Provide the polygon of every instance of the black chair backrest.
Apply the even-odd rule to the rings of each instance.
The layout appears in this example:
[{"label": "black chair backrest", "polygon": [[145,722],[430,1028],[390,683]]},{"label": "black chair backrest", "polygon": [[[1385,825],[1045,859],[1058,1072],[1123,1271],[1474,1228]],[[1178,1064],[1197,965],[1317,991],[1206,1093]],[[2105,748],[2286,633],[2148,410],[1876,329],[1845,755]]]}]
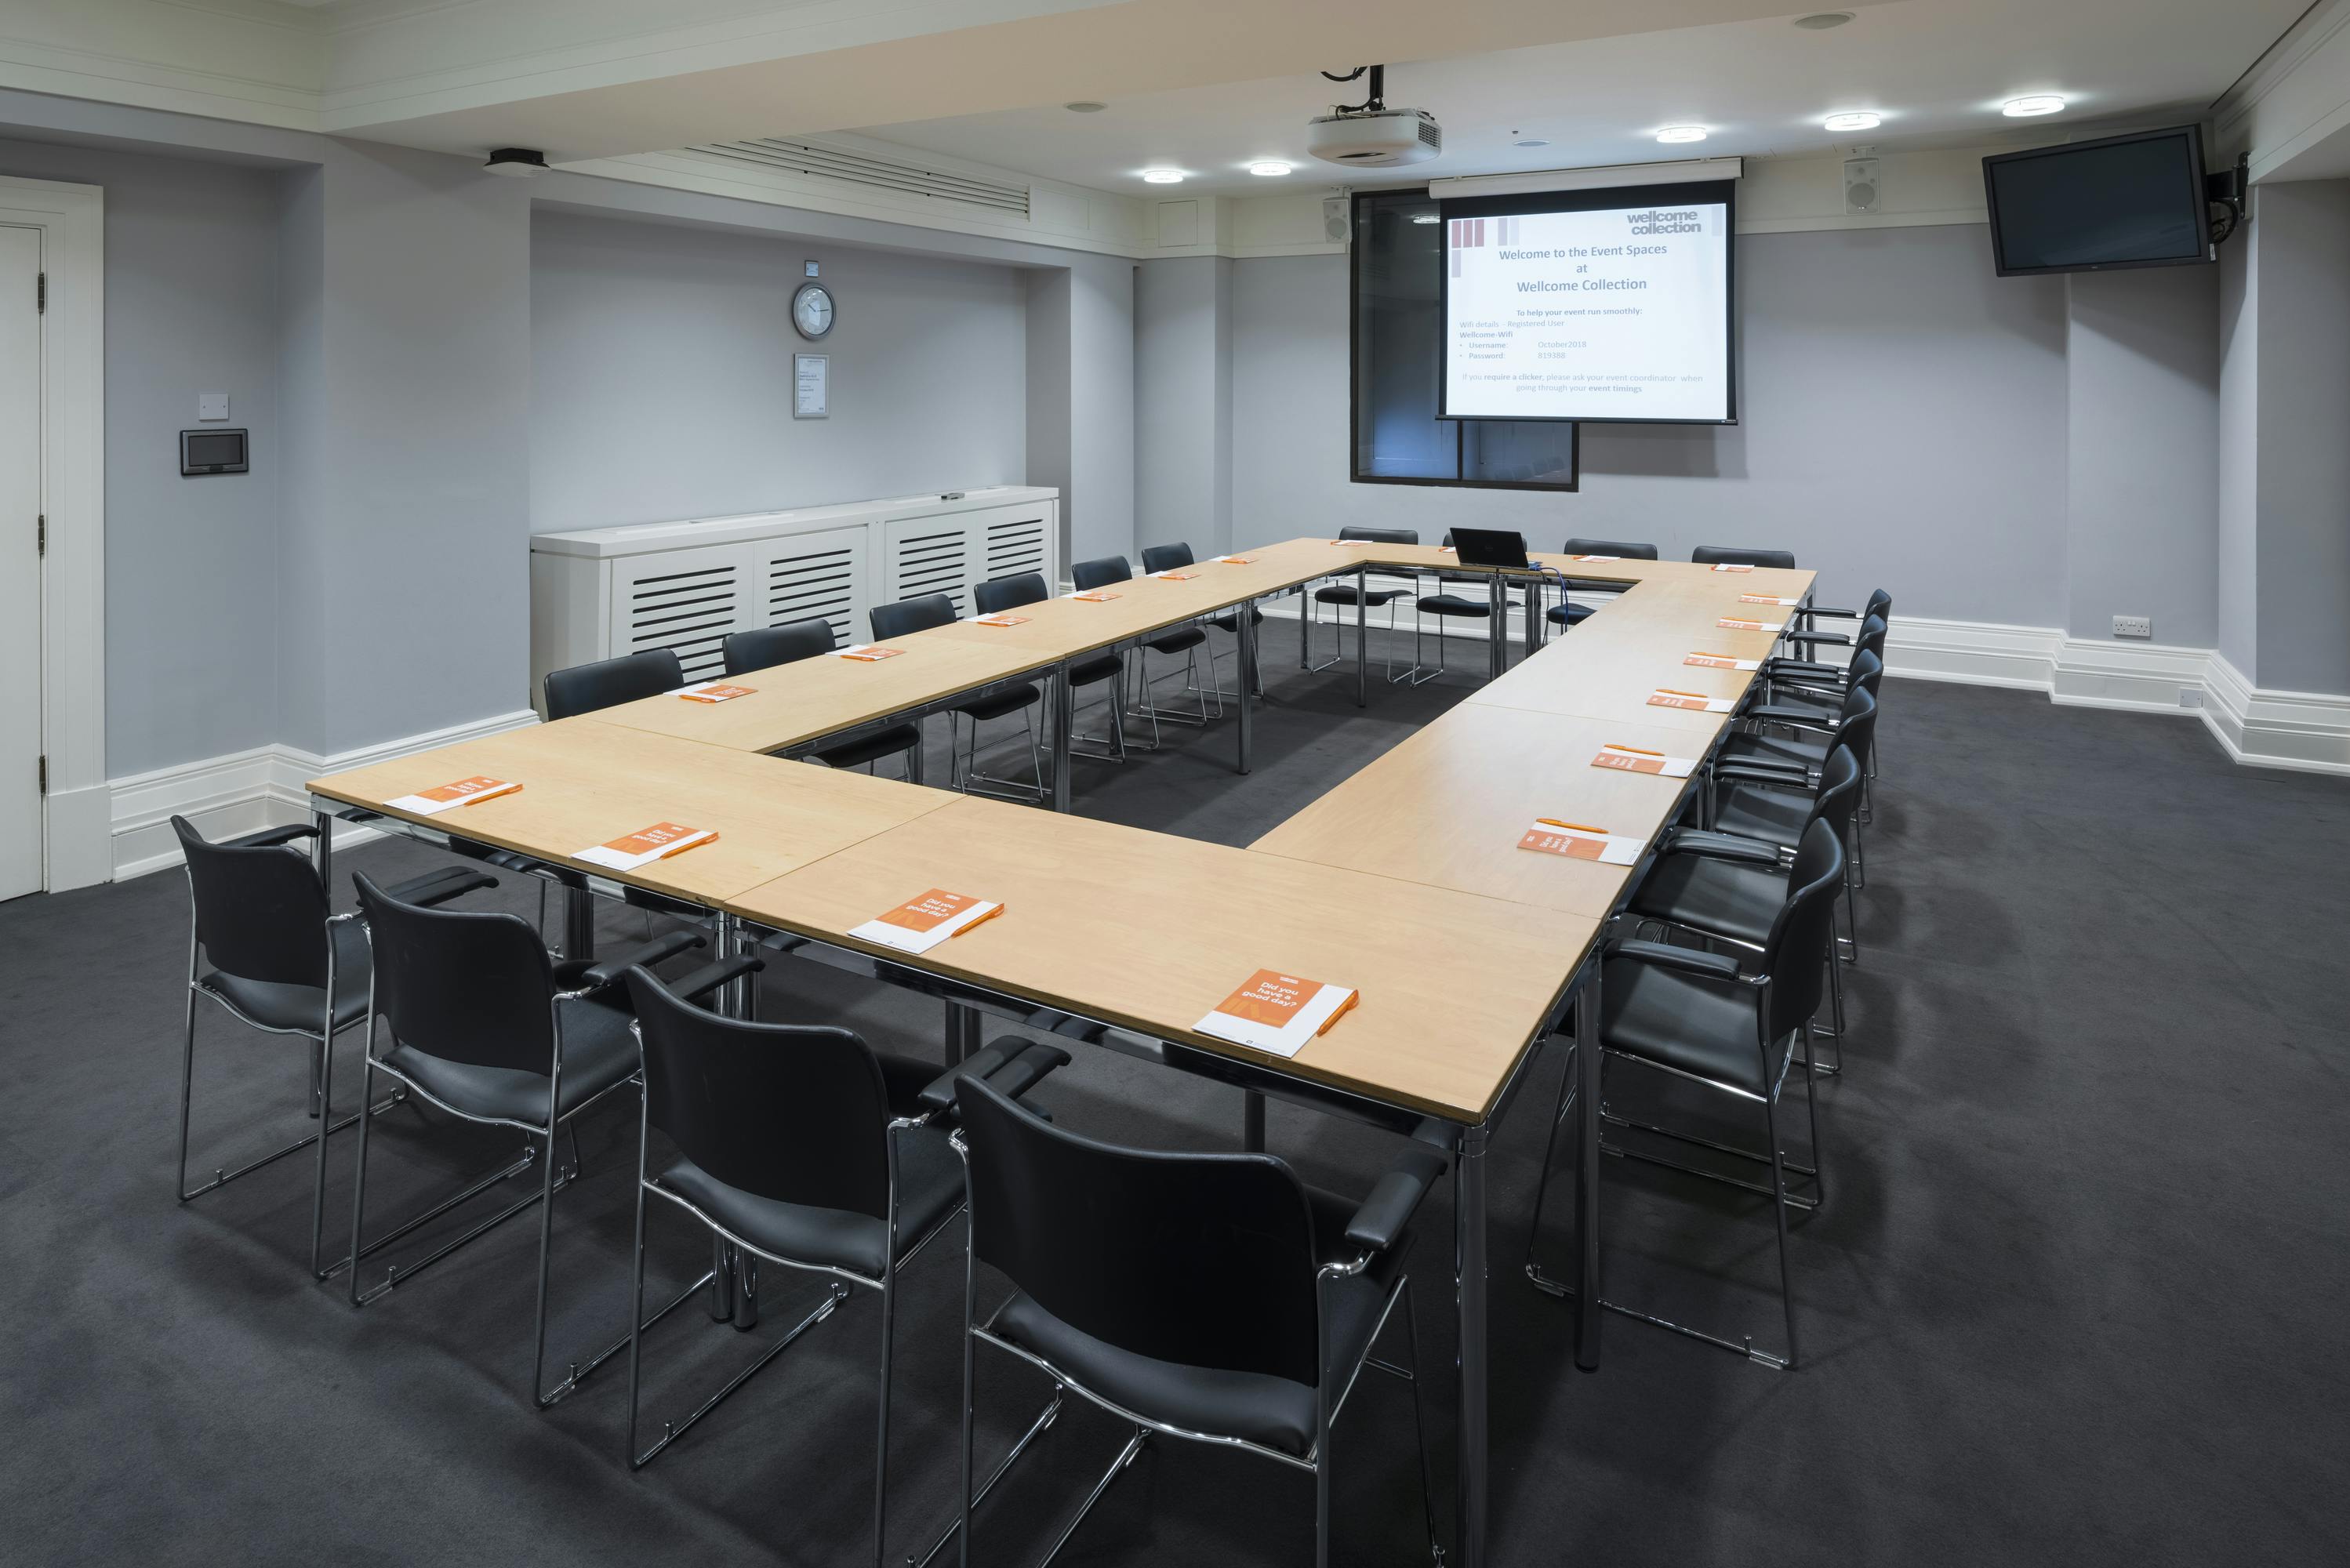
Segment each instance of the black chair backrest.
[{"label": "black chair backrest", "polygon": [[1140,552],[1140,561],[1146,574],[1177,570],[1193,565],[1196,557],[1187,542],[1144,546]]},{"label": "black chair backrest", "polygon": [[300,851],[284,846],[215,845],[205,840],[182,815],[170,818],[184,853],[191,890],[196,937],[213,969],[250,981],[324,988],[328,968],[327,899],[313,865]]},{"label": "black chair backrest", "polygon": [[679,999],[642,965],[627,974],[642,1044],[648,1122],[669,1137],[687,1158],[721,1182],[763,1198],[887,1219],[889,1212],[889,1102],[880,1066],[858,1035],[840,1028],[735,1022]]},{"label": "black chair backrest", "polygon": [[939,592],[872,607],[868,616],[874,638],[879,642],[952,623],[958,617],[952,598]]},{"label": "black chair backrest", "polygon": [[1877,694],[1883,670],[1882,657],[1873,649],[1864,646],[1854,656],[1848,667],[1851,684],[1867,690],[1873,698]]},{"label": "black chair backrest", "polygon": [[1811,814],[1812,820],[1826,820],[1843,840],[1858,802],[1861,774],[1856,753],[1840,742],[1830,753],[1822,769],[1822,784],[1814,798]]},{"label": "black chair backrest", "polygon": [[1864,618],[1855,637],[1856,657],[1859,651],[1867,651],[1881,656],[1884,643],[1888,628],[1886,619],[1881,616],[1872,613]]},{"label": "black chair backrest", "polygon": [[1284,1163],[1263,1154],[1149,1152],[1101,1143],[1046,1123],[983,1083],[965,1078],[957,1088],[968,1157],[972,1243],[978,1255],[1062,1322],[1122,1349],[1183,1365],[1274,1376],[1313,1386],[1320,1380],[1314,1222],[1303,1186]]},{"label": "black chair backrest", "polygon": [[1071,569],[1072,581],[1077,590],[1087,591],[1115,583],[1131,580],[1132,573],[1128,562],[1121,556],[1077,563]]},{"label": "black chair backrest", "polygon": [[974,606],[980,614],[999,614],[1023,605],[1042,601],[1049,597],[1050,589],[1040,573],[1018,574],[981,583],[972,588]]},{"label": "black chair backrest", "polygon": [[673,691],[686,683],[678,654],[669,649],[658,649],[548,672],[543,681],[547,720],[564,719]]},{"label": "black chair backrest", "polygon": [[1413,529],[1354,526],[1342,527],[1338,536],[1343,539],[1366,541],[1379,544],[1417,545],[1419,542],[1418,531]]},{"label": "black chair backrest", "polygon": [[1711,565],[1717,564],[1743,565],[1769,568],[1794,569],[1796,565],[1795,556],[1789,551],[1704,545],[1693,548],[1690,558],[1693,563]]},{"label": "black chair backrest", "polygon": [[1772,979],[1763,1024],[1766,1041],[1780,1042],[1814,1017],[1822,1001],[1835,903],[1842,887],[1846,855],[1841,836],[1831,823],[1814,818],[1805,829],[1798,844],[1789,881],[1789,891],[1764,945],[1760,967]]},{"label": "black chair backrest", "polygon": [[1872,590],[1863,612],[1864,617],[1873,616],[1888,620],[1892,599],[1887,591],[1881,587]]},{"label": "black chair backrest", "polygon": [[555,1037],[552,1000],[555,989],[548,956],[530,924],[513,913],[437,910],[400,902],[362,873],[354,876],[372,950],[375,1008],[397,1041],[424,1054],[453,1062],[547,1075],[552,1068]]},{"label": "black chair backrest", "polygon": [[828,620],[811,618],[729,634],[723,645],[725,674],[735,676],[830,652],[837,647],[836,634]]},{"label": "black chair backrest", "polygon": [[1614,556],[1625,558],[1655,561],[1659,559],[1658,545],[1653,545],[1575,537],[1565,540],[1563,546],[1564,552],[1572,555],[1593,555]]}]

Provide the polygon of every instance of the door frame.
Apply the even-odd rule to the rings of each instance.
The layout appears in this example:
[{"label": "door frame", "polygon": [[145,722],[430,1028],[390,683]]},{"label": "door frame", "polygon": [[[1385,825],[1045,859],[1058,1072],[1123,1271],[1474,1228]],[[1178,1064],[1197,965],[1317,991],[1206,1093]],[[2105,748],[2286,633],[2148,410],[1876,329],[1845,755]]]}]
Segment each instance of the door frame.
[{"label": "door frame", "polygon": [[42,559],[42,750],[47,761],[47,788],[43,802],[44,886],[52,892],[111,879],[111,805],[105,763],[103,189],[97,185],[0,177],[0,223],[41,229],[47,296],[42,332],[43,492],[47,546]]}]

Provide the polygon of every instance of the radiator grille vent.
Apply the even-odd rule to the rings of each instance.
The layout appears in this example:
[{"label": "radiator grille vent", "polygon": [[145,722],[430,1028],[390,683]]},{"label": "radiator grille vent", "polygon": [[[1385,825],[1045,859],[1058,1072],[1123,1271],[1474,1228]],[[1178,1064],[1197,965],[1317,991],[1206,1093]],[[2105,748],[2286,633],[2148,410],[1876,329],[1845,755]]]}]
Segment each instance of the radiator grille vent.
[{"label": "radiator grille vent", "polygon": [[703,154],[913,195],[962,202],[1030,216],[1030,192],[1028,185],[937,171],[918,165],[810,143],[772,138],[700,145],[691,150]]}]

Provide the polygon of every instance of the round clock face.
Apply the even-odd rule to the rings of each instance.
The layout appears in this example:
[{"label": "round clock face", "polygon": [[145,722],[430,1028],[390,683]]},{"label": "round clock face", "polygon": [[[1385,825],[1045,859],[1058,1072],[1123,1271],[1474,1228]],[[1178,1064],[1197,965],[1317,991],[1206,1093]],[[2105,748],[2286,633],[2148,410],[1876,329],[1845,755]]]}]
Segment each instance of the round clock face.
[{"label": "round clock face", "polygon": [[821,338],[831,329],[835,320],[834,300],[827,288],[810,282],[798,289],[793,298],[791,312],[794,324],[802,336],[810,339]]}]

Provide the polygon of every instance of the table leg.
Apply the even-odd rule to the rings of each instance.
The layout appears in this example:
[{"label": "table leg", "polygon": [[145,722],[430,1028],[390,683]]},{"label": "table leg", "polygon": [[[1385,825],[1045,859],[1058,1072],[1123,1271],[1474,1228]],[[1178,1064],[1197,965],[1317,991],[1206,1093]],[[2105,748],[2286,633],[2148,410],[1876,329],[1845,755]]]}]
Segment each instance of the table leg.
[{"label": "table leg", "polygon": [[1051,741],[1052,810],[1066,815],[1071,809],[1071,739],[1074,718],[1074,708],[1068,664],[1065,661],[1055,669],[1050,681],[1052,707]]},{"label": "table leg", "polygon": [[1580,1370],[1596,1372],[1600,1363],[1603,1309],[1599,1218],[1603,1049],[1600,1044],[1601,970],[1596,961],[1576,1004],[1577,1142],[1575,1303],[1575,1362]]},{"label": "table leg", "polygon": [[1253,599],[1234,606],[1234,619],[1240,697],[1236,732],[1236,772],[1245,774],[1251,771],[1253,741],[1253,704],[1248,696],[1255,683],[1257,656],[1253,621]]},{"label": "table leg", "polygon": [[1295,590],[1299,600],[1300,632],[1299,637],[1299,666],[1302,670],[1311,670],[1311,649],[1310,641],[1314,602],[1310,584],[1300,584]]},{"label": "table leg", "polygon": [[1541,603],[1543,597],[1539,579],[1524,584],[1523,638],[1524,657],[1530,657],[1541,649],[1544,626]]},{"label": "table leg", "polygon": [[595,919],[595,895],[585,887],[567,887],[565,890],[564,956],[567,959],[587,961],[594,959],[596,947]]},{"label": "table leg", "polygon": [[1485,1158],[1489,1128],[1480,1125],[1461,1131],[1454,1168],[1456,1222],[1456,1283],[1458,1315],[1458,1457],[1456,1499],[1460,1568],[1484,1568],[1488,1500],[1488,1359]]},{"label": "table leg", "polygon": [[1265,1119],[1266,1103],[1263,1095],[1254,1090],[1244,1090],[1243,1135],[1243,1149],[1248,1152],[1260,1153],[1265,1149]]},{"label": "table leg", "polygon": [[949,1000],[945,1004],[945,1064],[955,1067],[969,1059],[980,1047],[982,1028],[981,1016],[974,1008]]},{"label": "table leg", "polygon": [[[311,854],[315,870],[331,912],[336,894],[332,880],[331,835],[334,817],[330,810],[323,806],[313,808],[313,825],[316,830]],[[322,1058],[331,1054],[331,1041],[327,1042],[321,1059],[313,1059],[308,1115],[326,1120],[328,1108],[322,1075]],[[320,1180],[323,1184],[325,1132],[317,1134],[321,1145]],[[314,1244],[313,1267],[317,1266],[317,1253]]]},{"label": "table leg", "polygon": [[925,717],[918,713],[911,722],[917,736],[916,743],[905,753],[908,782],[919,784],[925,783],[925,758],[926,729]]},{"label": "table leg", "polygon": [[1357,586],[1357,707],[1367,707],[1367,596],[1368,567],[1358,568]]},{"label": "table leg", "polygon": [[1505,662],[1503,636],[1506,618],[1506,599],[1500,574],[1489,574],[1489,680],[1497,680],[1503,672]]}]

